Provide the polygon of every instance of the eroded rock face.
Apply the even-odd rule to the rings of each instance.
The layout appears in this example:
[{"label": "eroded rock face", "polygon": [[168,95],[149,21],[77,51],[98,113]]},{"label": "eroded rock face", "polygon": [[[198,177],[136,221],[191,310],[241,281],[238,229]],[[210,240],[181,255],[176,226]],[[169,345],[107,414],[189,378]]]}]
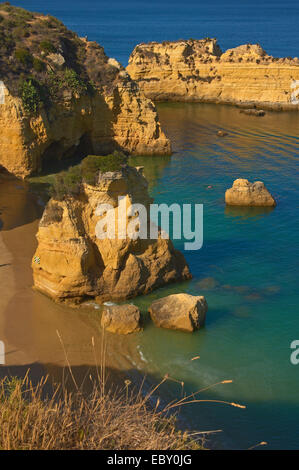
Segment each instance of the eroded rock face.
[{"label": "eroded rock face", "polygon": [[195,296],[183,293],[179,294],[174,294],[157,300],[152,303],[149,309],[151,317],[156,326],[171,329],[192,332],[198,329],[204,325],[207,311],[208,309],[207,303],[204,296]]},{"label": "eroded rock face", "polygon": [[5,103],[0,106],[0,164],[10,172],[19,177],[25,177],[40,170],[45,160],[66,158],[77,150],[80,146],[86,148],[86,153],[97,154],[103,154],[108,153],[114,149],[121,149],[132,154],[141,154],[145,155],[158,154],[165,155],[171,153],[170,143],[162,131],[155,107],[152,102],[141,94],[136,84],[127,78],[119,77],[118,83],[114,85],[113,92],[97,92],[93,97],[83,96],[76,98],[71,96],[65,97],[65,101],[54,105],[48,111],[42,110],[37,116],[31,116],[24,112],[21,100],[11,95],[5,89]]},{"label": "eroded rock face", "polygon": [[228,189],[225,194],[225,200],[226,204],[230,205],[243,206],[257,206],[266,207],[268,206],[273,207],[277,205],[273,197],[266,188],[263,182],[258,181],[251,184],[247,179],[238,179],[234,181],[232,188]]},{"label": "eroded rock face", "polygon": [[[24,34],[17,44],[11,39],[11,46],[6,46],[9,42],[3,44],[0,67],[0,164],[18,177],[25,177],[40,170],[44,162],[49,162],[70,157],[76,154],[83,157],[89,154],[103,155],[114,150],[122,150],[131,154],[156,155],[166,155],[171,153],[170,143],[162,131],[154,104],[141,93],[137,85],[130,77],[122,65],[114,59],[109,59],[100,45],[78,36],[52,17],[28,13],[24,22]],[[7,5],[8,11],[1,9],[1,19],[11,17],[11,24],[20,9]],[[18,59],[20,53],[25,54],[27,60]],[[43,42],[52,52],[42,50]],[[52,26],[45,29],[44,22],[49,22]],[[3,20],[0,25],[6,24]]]},{"label": "eroded rock face", "polygon": [[140,310],[135,305],[125,304],[127,305],[122,305],[106,306],[103,311],[101,321],[101,326],[106,330],[112,333],[121,334],[129,334],[139,332],[141,329],[141,321]]},{"label": "eroded rock face", "polygon": [[118,196],[124,196],[128,207],[133,203],[143,204],[147,209],[152,201],[148,194],[146,180],[142,174],[142,170],[124,166],[120,171],[101,174],[97,186],[85,185],[77,197],[67,197],[61,201],[51,199],[45,209],[37,234],[38,246],[32,262],[34,282],[36,288],[58,301],[79,301],[88,296],[96,297],[98,301],[127,299],[150,291],[171,282],[189,279],[191,275],[183,255],[179,251],[175,250],[171,241],[160,237],[156,240],[144,239],[119,238],[117,226],[115,239],[99,239],[96,235],[97,224],[102,218],[96,214],[99,204],[107,203],[113,207],[114,217],[118,220],[119,203]]},{"label": "eroded rock face", "polygon": [[154,100],[215,102],[242,105],[256,104],[265,108],[286,109],[299,109],[299,59],[276,59],[269,55],[258,45],[249,44],[237,47],[222,53],[215,39],[205,39],[158,43],[155,42],[137,45],[131,55],[127,69],[132,78],[138,82],[139,86],[146,96]]}]

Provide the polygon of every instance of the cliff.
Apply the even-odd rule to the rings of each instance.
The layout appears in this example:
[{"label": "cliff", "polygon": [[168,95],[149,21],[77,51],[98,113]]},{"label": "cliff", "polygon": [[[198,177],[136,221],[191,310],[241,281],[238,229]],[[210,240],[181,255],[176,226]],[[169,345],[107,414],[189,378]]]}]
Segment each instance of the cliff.
[{"label": "cliff", "polygon": [[101,302],[108,300],[120,300],[147,293],[167,283],[189,279],[191,275],[183,255],[174,248],[171,241],[160,237],[156,240],[138,238],[134,240],[127,236],[123,239],[119,239],[117,225],[115,239],[104,238],[100,240],[96,235],[97,222],[101,219],[97,211],[99,204],[110,204],[113,208],[115,220],[118,220],[119,196],[126,196],[127,207],[136,202],[142,204],[147,208],[152,201],[147,192],[147,182],[140,170],[124,165],[117,171],[100,173],[95,185],[83,183],[78,194],[65,196],[59,199],[52,198],[47,205],[40,223],[37,236],[38,246],[32,262],[35,287],[57,301],[80,301],[88,296],[95,297]]},{"label": "cliff", "polygon": [[273,109],[299,109],[299,58],[288,58],[278,59],[269,55],[258,45],[247,44],[222,52],[215,39],[191,40],[183,41],[141,44],[136,46],[130,57],[127,71],[138,84],[147,97],[156,101],[189,101],[208,102],[241,105],[253,105]]},{"label": "cliff", "polygon": [[90,153],[104,154],[116,149],[122,150],[133,154],[169,154],[171,150],[169,141],[162,131],[154,104],[142,94],[136,84],[117,61],[106,56],[102,47],[95,43],[79,37],[54,17],[31,13],[22,9],[1,3],[0,13],[0,165],[21,178],[41,170],[43,163],[76,155],[84,156]]}]

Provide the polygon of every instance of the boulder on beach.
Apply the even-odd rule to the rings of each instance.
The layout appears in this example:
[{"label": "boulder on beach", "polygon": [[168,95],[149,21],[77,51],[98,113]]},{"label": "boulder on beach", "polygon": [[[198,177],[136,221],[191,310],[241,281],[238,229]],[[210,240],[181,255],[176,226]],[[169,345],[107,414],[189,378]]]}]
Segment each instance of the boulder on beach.
[{"label": "boulder on beach", "polygon": [[204,296],[195,296],[184,293],[174,294],[154,301],[149,308],[150,315],[155,325],[159,327],[183,331],[188,332],[192,332],[198,329],[204,325],[208,306]]},{"label": "boulder on beach", "polygon": [[140,323],[141,320],[139,308],[134,305],[128,304],[123,305],[119,305],[107,306],[104,308],[101,320],[101,326],[106,330],[112,333],[122,334],[124,335],[137,332],[142,329]]},{"label": "boulder on beach", "polygon": [[236,179],[234,182],[232,187],[226,191],[225,196],[225,201],[227,205],[246,206],[261,206],[265,207],[267,206],[272,207],[276,206],[275,200],[268,190],[266,188],[263,182],[258,181],[251,183],[246,179]]}]

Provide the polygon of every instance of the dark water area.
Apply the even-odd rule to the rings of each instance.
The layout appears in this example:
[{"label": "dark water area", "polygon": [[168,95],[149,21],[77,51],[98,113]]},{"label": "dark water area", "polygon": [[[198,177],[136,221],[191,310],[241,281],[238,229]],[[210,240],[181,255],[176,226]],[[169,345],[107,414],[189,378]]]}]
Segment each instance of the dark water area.
[{"label": "dark water area", "polygon": [[43,1],[39,0],[14,0],[12,4],[43,13],[49,13],[59,18],[71,29],[77,32],[81,36],[88,36],[88,39],[97,41],[102,45],[109,56],[114,57],[126,66],[130,54],[136,45],[143,42],[185,39],[193,38],[216,37],[223,50],[248,43],[260,43],[269,54],[279,57],[290,56],[299,56],[299,32],[298,28],[299,6],[297,0],[287,0],[283,2],[279,0],[245,0],[241,1],[235,0],[206,2],[202,0],[190,0],[186,2],[175,0],[153,0],[149,1],[131,0],[127,1],[115,0],[67,0],[63,2],[56,0]]}]

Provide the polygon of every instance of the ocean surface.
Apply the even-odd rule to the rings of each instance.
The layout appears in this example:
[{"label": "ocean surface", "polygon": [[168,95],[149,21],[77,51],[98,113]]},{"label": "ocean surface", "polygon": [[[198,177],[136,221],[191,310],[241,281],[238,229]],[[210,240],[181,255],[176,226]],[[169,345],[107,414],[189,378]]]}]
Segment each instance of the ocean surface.
[{"label": "ocean surface", "polygon": [[[172,398],[184,392],[194,392],[226,379],[234,383],[218,385],[200,394],[198,398],[238,403],[247,406],[243,409],[219,403],[198,403],[182,408],[182,416],[191,428],[202,430],[223,430],[212,437],[215,447],[248,448],[265,440],[269,445],[262,448],[299,448],[299,367],[290,363],[290,343],[299,338],[299,258],[298,254],[299,186],[298,162],[299,154],[299,125],[297,113],[268,113],[262,118],[246,116],[233,107],[198,104],[168,104],[158,105],[160,119],[165,131],[172,141],[174,153],[171,157],[136,157],[131,161],[145,166],[145,173],[150,183],[150,190],[157,203],[204,203],[204,244],[201,250],[184,252],[194,277],[192,281],[158,291],[149,296],[134,300],[145,312],[152,299],[171,292],[186,292],[205,295],[209,305],[206,328],[191,335],[159,329],[148,323],[143,333],[136,335],[132,363],[158,380],[167,373],[175,380],[163,388],[164,397]],[[29,0],[11,2],[25,8],[55,15],[81,36],[100,42],[107,54],[126,64],[131,51],[139,42],[170,40],[185,38],[217,37],[221,47],[225,49],[249,42],[258,42],[273,56],[299,56],[299,4],[295,1],[187,1],[98,1],[94,0],[46,1]],[[278,202],[276,209],[227,209],[224,204],[224,192],[237,177],[264,181]],[[226,130],[229,135],[222,139],[215,135],[220,128]],[[182,242],[176,242],[177,248],[183,250]]]}]

